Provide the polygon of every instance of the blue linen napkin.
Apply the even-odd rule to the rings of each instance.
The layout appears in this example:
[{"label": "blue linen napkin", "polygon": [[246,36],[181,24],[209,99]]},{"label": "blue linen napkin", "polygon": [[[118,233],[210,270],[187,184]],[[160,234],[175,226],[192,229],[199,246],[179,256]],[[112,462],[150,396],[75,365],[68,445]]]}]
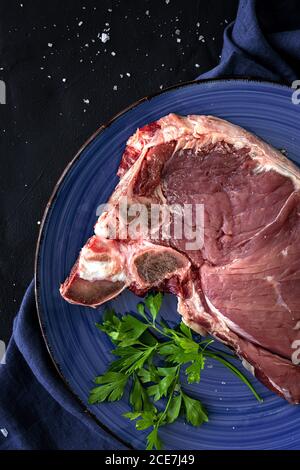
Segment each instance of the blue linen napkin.
[{"label": "blue linen napkin", "polygon": [[[34,297],[34,286],[33,281],[28,288],[14,323],[13,334],[7,350],[5,365],[0,365],[0,449],[126,449],[124,445],[96,424],[94,420],[84,412],[71,393],[67,390],[54,368],[48,354],[39,327]],[[224,34],[224,44],[220,64],[212,70],[204,74],[200,78],[210,78],[229,76],[249,76],[289,83],[300,76],[300,21],[297,1],[240,0],[236,21],[228,26]]]},{"label": "blue linen napkin", "polygon": [[288,84],[295,80],[300,78],[300,25],[299,2],[295,0],[240,0],[237,16],[236,20],[225,29],[223,48],[220,63],[213,69],[203,74],[198,78],[215,78],[229,76],[250,77],[282,82]]}]

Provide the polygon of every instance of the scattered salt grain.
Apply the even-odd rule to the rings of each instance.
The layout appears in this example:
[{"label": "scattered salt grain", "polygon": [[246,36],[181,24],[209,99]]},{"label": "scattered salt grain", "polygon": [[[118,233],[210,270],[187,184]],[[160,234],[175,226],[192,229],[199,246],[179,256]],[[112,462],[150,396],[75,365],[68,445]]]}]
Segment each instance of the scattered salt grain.
[{"label": "scattered salt grain", "polygon": [[53,44],[52,43],[48,43],[48,47],[52,48],[53,46]]},{"label": "scattered salt grain", "polygon": [[82,27],[83,21],[80,21],[78,24],[79,28],[81,25]]},{"label": "scattered salt grain", "polygon": [[178,38],[176,39],[177,43],[180,43],[182,41],[180,40],[182,39]]},{"label": "scattered salt grain", "polygon": [[145,13],[148,17],[149,15],[149,10],[146,10]]},{"label": "scattered salt grain", "polygon": [[165,0],[165,3],[168,4],[170,3],[170,0]]},{"label": "scattered salt grain", "polygon": [[83,101],[85,104],[89,104],[90,103],[89,99],[85,99],[84,97]]},{"label": "scattered salt grain", "polygon": [[117,91],[118,88],[117,85],[114,85],[113,88],[114,91]]},{"label": "scattered salt grain", "polygon": [[37,225],[40,225],[41,223],[41,221],[37,221]]},{"label": "scattered salt grain", "polygon": [[104,32],[100,35],[100,33],[98,34],[98,38],[100,39],[102,43],[106,43],[110,38],[109,34],[108,34]]},{"label": "scattered salt grain", "polygon": [[129,78],[131,75],[128,71],[126,74]]},{"label": "scattered salt grain", "polygon": [[8,434],[8,432],[6,428],[1,428],[0,431],[5,438],[7,438]]},{"label": "scattered salt grain", "polygon": [[226,382],[225,381],[221,381],[221,382],[222,385],[226,385]]},{"label": "scattered salt grain", "polygon": [[197,62],[195,65],[196,68],[199,68],[200,66]]},{"label": "scattered salt grain", "polygon": [[116,54],[113,50],[111,53],[112,56],[116,56]]},{"label": "scattered salt grain", "polygon": [[123,78],[123,74],[120,74],[120,78]]},{"label": "scattered salt grain", "polygon": [[67,79],[66,78],[62,78],[62,81],[65,83]]},{"label": "scattered salt grain", "polygon": [[180,30],[178,29],[176,29],[175,32],[176,35],[180,35]]}]

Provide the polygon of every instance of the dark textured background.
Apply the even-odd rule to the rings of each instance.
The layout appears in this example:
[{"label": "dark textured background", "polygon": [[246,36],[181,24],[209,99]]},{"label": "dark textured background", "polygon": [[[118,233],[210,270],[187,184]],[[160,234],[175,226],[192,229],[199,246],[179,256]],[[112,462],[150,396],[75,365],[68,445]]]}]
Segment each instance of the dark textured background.
[{"label": "dark textured background", "polygon": [[[11,333],[12,322],[26,287],[33,276],[35,247],[43,211],[55,184],[65,166],[84,142],[99,126],[125,107],[142,97],[179,82],[191,80],[218,63],[224,27],[235,18],[238,0],[193,0],[189,1],[177,0],[91,0],[87,1],[67,0],[24,0],[20,2],[0,0],[0,79],[5,81],[7,89],[7,103],[0,106],[0,234],[0,339],[7,341]],[[104,31],[110,39],[103,44],[100,37]]]}]

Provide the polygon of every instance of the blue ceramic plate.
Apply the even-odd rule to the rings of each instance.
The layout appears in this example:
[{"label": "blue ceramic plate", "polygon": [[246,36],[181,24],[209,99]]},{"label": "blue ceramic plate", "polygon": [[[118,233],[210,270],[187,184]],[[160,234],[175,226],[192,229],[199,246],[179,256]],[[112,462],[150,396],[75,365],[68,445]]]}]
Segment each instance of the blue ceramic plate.
[{"label": "blue ceramic plate", "polygon": [[[292,90],[286,87],[270,83],[245,80],[216,80],[191,83],[167,90],[151,98],[147,98],[134,105],[98,131],[83,148],[65,171],[57,186],[49,204],[44,218],[39,242],[36,267],[36,284],[38,307],[43,333],[53,359],[65,381],[74,393],[99,421],[121,440],[136,449],[144,449],[145,433],[135,430],[134,425],[121,415],[129,409],[126,398],[120,402],[87,407],[87,398],[94,376],[104,372],[111,358],[111,345],[104,335],[95,328],[94,324],[101,319],[103,308],[96,310],[68,304],[59,296],[59,285],[69,272],[82,246],[93,231],[97,206],[106,201],[117,183],[116,171],[127,139],[136,129],[171,112],[182,114],[212,114],[238,124],[255,133],[278,148],[285,149],[292,160],[300,164],[300,107],[291,102]],[[195,428],[180,421],[161,430],[161,436],[166,449],[300,449],[300,407],[292,406],[269,391],[255,379],[251,378],[264,400],[264,404],[259,404],[244,385],[220,365],[212,362],[207,364],[199,385],[187,386],[188,392],[202,401],[209,411],[210,422],[199,428]],[[120,313],[135,309],[138,298],[129,292],[125,292],[111,303]],[[175,298],[166,296],[163,306],[163,312],[173,323],[178,321]]]}]

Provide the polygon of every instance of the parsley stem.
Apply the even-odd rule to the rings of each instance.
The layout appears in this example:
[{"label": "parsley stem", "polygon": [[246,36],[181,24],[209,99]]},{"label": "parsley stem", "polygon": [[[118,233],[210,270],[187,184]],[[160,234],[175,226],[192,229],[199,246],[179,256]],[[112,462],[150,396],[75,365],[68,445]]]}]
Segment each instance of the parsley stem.
[{"label": "parsley stem", "polygon": [[173,339],[172,336],[163,331],[163,329],[157,327],[158,322],[155,321],[151,322],[147,319],[147,322],[150,328],[151,328],[161,335],[167,338],[172,339]]},{"label": "parsley stem", "polygon": [[210,357],[220,362],[239,378],[241,381],[245,383],[259,402],[262,402],[263,400],[257,392],[251,383],[243,373],[229,361],[221,356],[210,351],[205,350],[203,353],[205,356]]}]

